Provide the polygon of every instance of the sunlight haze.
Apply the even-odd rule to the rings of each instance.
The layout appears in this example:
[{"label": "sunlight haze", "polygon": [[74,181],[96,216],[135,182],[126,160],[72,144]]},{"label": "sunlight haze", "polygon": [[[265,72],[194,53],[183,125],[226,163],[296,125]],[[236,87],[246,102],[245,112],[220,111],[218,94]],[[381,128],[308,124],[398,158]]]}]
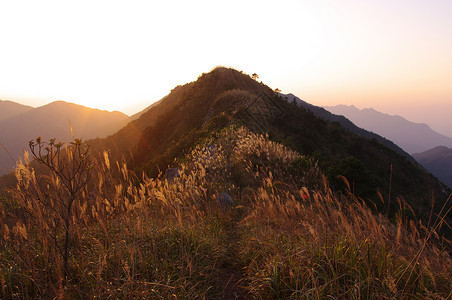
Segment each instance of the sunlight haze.
[{"label": "sunlight haze", "polygon": [[199,75],[219,65],[229,66],[249,74],[257,73],[262,81],[273,89],[278,88],[284,93],[292,93],[314,105],[352,104],[360,108],[371,107],[388,114],[398,114],[416,122],[425,122],[441,133],[452,136],[450,117],[452,110],[452,1],[443,0],[433,1],[337,1],[322,1],[164,1],[4,1],[0,3],[0,99],[13,101],[32,106],[40,106],[53,101],[62,100],[105,110],[119,110],[131,116],[169,93],[175,86],[196,80]]}]

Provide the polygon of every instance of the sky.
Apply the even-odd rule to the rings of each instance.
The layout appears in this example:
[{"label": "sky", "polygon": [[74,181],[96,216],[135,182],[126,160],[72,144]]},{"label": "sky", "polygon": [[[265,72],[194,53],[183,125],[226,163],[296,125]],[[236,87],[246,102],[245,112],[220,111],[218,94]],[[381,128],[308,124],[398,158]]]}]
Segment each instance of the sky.
[{"label": "sky", "polygon": [[105,110],[119,110],[131,116],[169,93],[175,86],[196,80],[199,75],[219,65],[232,67],[249,74],[256,73],[264,83],[285,93],[292,93],[313,105],[328,105],[345,104],[363,108],[371,107],[386,113],[400,115],[412,121],[426,123],[439,132],[452,136],[452,0],[359,0],[203,1],[122,1],[82,0],[74,1],[56,0],[26,1],[0,1],[0,99],[9,100],[36,107],[58,100],[62,100]]}]

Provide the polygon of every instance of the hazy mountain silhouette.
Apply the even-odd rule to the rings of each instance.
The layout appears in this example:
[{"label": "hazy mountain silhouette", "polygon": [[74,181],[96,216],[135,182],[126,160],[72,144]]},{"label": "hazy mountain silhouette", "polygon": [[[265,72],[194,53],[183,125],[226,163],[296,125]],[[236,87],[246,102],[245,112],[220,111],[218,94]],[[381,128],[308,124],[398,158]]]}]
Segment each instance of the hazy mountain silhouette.
[{"label": "hazy mountain silhouette", "polygon": [[0,122],[4,120],[18,115],[25,112],[33,109],[33,107],[20,104],[12,101],[6,100],[0,100]]},{"label": "hazy mountain silhouette", "polygon": [[[71,127],[72,126],[74,136],[85,140],[97,137],[105,137],[117,131],[126,124],[129,120],[128,116],[120,112],[115,111],[113,112],[103,111],[61,101],[57,101],[37,108],[33,108],[13,103],[6,103],[11,107],[12,115],[7,118],[0,119],[0,141],[5,148],[0,149],[0,174],[6,174],[15,164],[15,160],[23,154],[23,150],[27,149],[29,140],[34,139],[40,135],[44,141],[53,138],[62,141],[68,141],[72,140]],[[4,105],[3,100],[0,104]]]},{"label": "hazy mountain silhouette", "polygon": [[445,146],[452,147],[452,138],[445,136],[434,131],[426,124],[415,123],[407,120],[400,116],[394,116],[382,113],[370,108],[360,110],[354,106],[340,105],[335,106],[327,106],[324,108],[333,113],[342,115],[349,119],[358,126],[383,136],[395,143],[410,154],[415,153],[422,152],[440,145]]},{"label": "hazy mountain silhouette", "polygon": [[451,188],[452,188],[452,149],[444,146],[439,146],[432,149],[425,151],[421,153],[417,153],[413,154],[413,157],[426,168],[426,169]]},{"label": "hazy mountain silhouette", "polygon": [[[364,137],[356,134],[349,127],[357,127],[350,123],[320,118],[311,110],[292,103],[265,85],[238,71],[226,68],[217,68],[206,74],[202,74],[197,81],[176,87],[170,94],[144,112],[117,133],[105,139],[98,139],[90,141],[93,150],[100,154],[105,149],[109,150],[113,159],[125,159],[129,168],[140,174],[144,171],[151,176],[155,176],[174,164],[175,158],[181,158],[200,142],[210,138],[227,126],[245,126],[253,131],[268,134],[271,139],[279,142],[305,155],[309,155],[317,159],[323,171],[334,189],[344,189],[344,182],[337,177],[342,174],[348,179],[356,195],[372,200],[375,206],[382,208],[382,203],[377,194],[377,190],[388,191],[390,184],[390,170],[392,165],[392,197],[403,196],[421,216],[429,211],[432,192],[436,197],[435,205],[441,205],[447,196],[445,187],[434,177],[423,169],[407,154],[398,148],[397,152],[383,145],[390,142],[374,134]],[[326,111],[319,108],[327,115],[332,116]],[[394,209],[397,201],[393,201]]]}]

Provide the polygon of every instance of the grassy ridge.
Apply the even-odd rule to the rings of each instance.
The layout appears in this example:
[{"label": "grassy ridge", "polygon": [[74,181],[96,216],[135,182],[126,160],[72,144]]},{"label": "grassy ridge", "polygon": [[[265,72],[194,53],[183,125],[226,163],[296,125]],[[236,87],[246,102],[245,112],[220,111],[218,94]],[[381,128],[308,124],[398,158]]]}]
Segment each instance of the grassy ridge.
[{"label": "grassy ridge", "polygon": [[[432,192],[435,198],[434,213],[438,213],[448,197],[448,190],[435,178],[410,160],[389,149],[377,141],[361,137],[343,128],[340,124],[325,121],[295,104],[289,104],[267,86],[238,71],[220,67],[200,76],[196,81],[177,88],[158,104],[142,115],[139,119],[108,139],[91,142],[92,148],[101,153],[105,149],[110,149],[112,158],[117,159],[122,155],[126,155],[128,167],[140,175],[144,170],[148,176],[153,177],[173,163],[175,158],[179,159],[213,132],[232,124],[242,125],[257,133],[268,133],[270,140],[278,142],[298,152],[315,158],[327,178],[332,189],[346,191],[343,181],[337,179],[338,175],[343,175],[348,179],[354,194],[367,200],[369,205],[376,205],[380,211],[390,213],[393,219],[398,208],[397,197],[404,197],[412,207],[418,217],[426,224],[430,214]],[[378,192],[386,196],[390,194],[392,199],[383,204],[379,197]],[[443,227],[443,231],[451,240],[452,230]]]},{"label": "grassy ridge", "polygon": [[[315,161],[243,128],[232,127],[208,138],[177,164],[180,169],[178,177],[169,180],[161,174],[158,178],[139,177],[128,169],[124,163],[110,161],[107,153],[93,164],[91,180],[74,205],[71,228],[69,269],[65,277],[62,255],[59,250],[65,229],[54,212],[56,205],[45,201],[63,190],[56,177],[34,174],[26,160],[18,169],[19,188],[6,195],[1,203],[1,232],[0,269],[1,297],[6,298],[168,298],[324,298],[329,295],[339,298],[446,298],[451,296],[452,262],[435,233],[440,219],[434,220],[427,226],[422,226],[404,214],[409,208],[401,209],[394,222],[390,222],[385,215],[376,214],[349,190],[341,195],[333,193]],[[218,201],[220,193],[226,193],[234,199],[233,206],[223,205]]]}]

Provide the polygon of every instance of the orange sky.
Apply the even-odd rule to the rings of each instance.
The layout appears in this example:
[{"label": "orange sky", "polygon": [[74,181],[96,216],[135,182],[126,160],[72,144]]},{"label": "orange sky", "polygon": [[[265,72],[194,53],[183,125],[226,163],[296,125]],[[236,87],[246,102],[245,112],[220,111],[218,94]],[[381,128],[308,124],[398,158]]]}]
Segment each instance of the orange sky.
[{"label": "orange sky", "polygon": [[174,86],[194,80],[217,65],[231,66],[250,74],[256,72],[263,82],[286,93],[290,92],[315,105],[353,104],[359,108],[372,107],[383,112],[402,115],[413,121],[426,122],[438,131],[452,136],[452,123],[449,119],[452,111],[452,0],[426,1],[422,0],[336,1],[332,0],[316,1],[173,1],[19,1],[0,1],[0,99],[38,106],[57,100],[63,100],[101,109],[122,111],[131,115],[167,94]]}]

